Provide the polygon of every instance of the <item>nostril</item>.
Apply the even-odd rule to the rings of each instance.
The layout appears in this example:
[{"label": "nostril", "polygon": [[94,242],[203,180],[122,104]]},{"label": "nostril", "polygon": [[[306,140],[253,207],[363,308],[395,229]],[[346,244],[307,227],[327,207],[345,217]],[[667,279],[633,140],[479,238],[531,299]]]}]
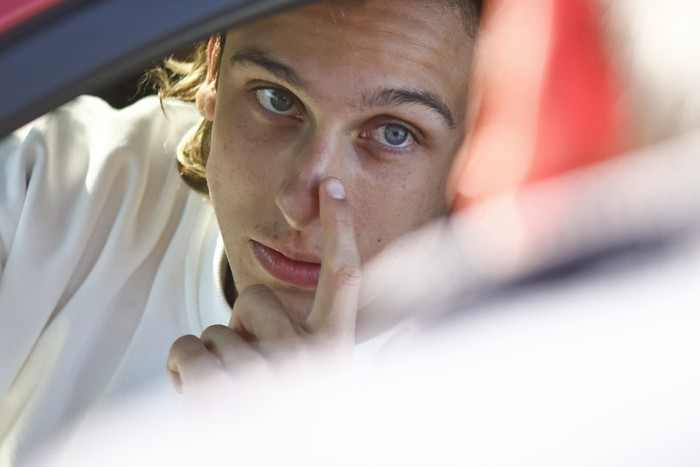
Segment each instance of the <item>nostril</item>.
[{"label": "nostril", "polygon": [[283,171],[282,182],[276,196],[276,203],[287,222],[291,227],[299,231],[307,230],[311,224],[318,221],[319,213],[319,192],[321,181],[329,176],[333,172],[343,172],[342,168],[337,166],[338,162],[343,157],[338,157],[341,151],[339,145],[334,143],[334,134],[325,133],[321,134],[315,131],[310,131],[302,138],[290,153],[285,166],[279,168]]},{"label": "nostril", "polygon": [[309,183],[301,183],[297,179],[290,183],[286,183],[279,191],[276,197],[276,203],[289,226],[296,230],[303,231],[318,218],[319,212],[319,200],[318,196],[319,182]]}]

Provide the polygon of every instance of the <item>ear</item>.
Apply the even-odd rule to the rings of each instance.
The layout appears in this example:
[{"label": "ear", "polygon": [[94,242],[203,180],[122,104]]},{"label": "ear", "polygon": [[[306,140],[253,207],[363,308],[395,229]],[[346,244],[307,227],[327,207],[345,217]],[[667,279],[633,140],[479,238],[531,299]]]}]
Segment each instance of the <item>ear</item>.
[{"label": "ear", "polygon": [[220,65],[221,47],[221,42],[219,36],[212,36],[209,40],[207,51],[207,62],[208,66],[206,79],[201,85],[197,92],[196,99],[196,103],[198,111],[206,120],[213,121],[215,113],[217,93],[217,87],[218,69]]}]

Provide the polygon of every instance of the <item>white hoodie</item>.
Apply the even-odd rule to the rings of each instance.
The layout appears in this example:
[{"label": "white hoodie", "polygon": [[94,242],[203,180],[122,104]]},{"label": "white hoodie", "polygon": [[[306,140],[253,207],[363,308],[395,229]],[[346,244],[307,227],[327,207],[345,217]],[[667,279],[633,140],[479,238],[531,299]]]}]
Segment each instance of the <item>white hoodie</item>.
[{"label": "white hoodie", "polygon": [[207,325],[228,322],[230,313],[219,284],[224,255],[218,227],[209,202],[181,182],[176,165],[176,150],[184,135],[199,122],[196,110],[187,104],[166,102],[163,110],[157,97],[146,98],[119,112],[96,98],[82,97],[22,128],[0,143],[0,466],[19,465],[26,456],[64,424],[91,415],[147,382],[160,383],[167,378],[165,364],[171,343],[182,334],[200,334]]}]

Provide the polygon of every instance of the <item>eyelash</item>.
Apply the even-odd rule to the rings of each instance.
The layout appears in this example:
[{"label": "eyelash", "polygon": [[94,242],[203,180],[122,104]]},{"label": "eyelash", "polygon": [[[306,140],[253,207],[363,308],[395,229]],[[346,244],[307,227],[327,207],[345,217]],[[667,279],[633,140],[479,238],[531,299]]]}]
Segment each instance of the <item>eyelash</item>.
[{"label": "eyelash", "polygon": [[[415,150],[416,145],[420,145],[420,139],[416,132],[407,125],[393,121],[384,122],[375,126],[370,130],[364,131],[360,133],[360,137],[365,140],[374,145],[380,146],[382,151],[385,152],[395,154],[404,154]],[[404,128],[408,132],[411,142],[406,146],[401,147],[393,146],[379,142],[377,138],[371,135],[390,125],[393,125]]]},{"label": "eyelash", "polygon": [[[283,88],[270,85],[265,85],[263,86],[257,86],[249,90],[250,97],[258,111],[262,112],[269,118],[280,120],[287,121],[291,118],[300,121],[304,121],[304,116],[303,111],[305,108],[298,98],[291,92]],[[259,91],[279,91],[288,94],[294,101],[294,105],[300,108],[300,111],[294,114],[286,114],[275,112],[263,106],[257,96]]]},{"label": "eyelash", "polygon": [[[249,91],[253,103],[258,110],[263,113],[269,118],[288,122],[290,118],[300,121],[305,119],[303,112],[305,107],[295,94],[283,88],[267,84],[253,87]],[[369,130],[364,131],[359,134],[360,138],[369,142],[369,143],[380,147],[382,152],[396,154],[402,154],[413,151],[416,145],[420,145],[420,139],[419,134],[408,125],[394,121],[384,121]],[[286,114],[275,112],[262,105],[258,97],[258,91],[278,91],[288,94],[294,101],[294,105],[303,110],[295,114]],[[372,137],[372,134],[390,125],[394,125],[405,129],[408,133],[411,143],[404,147],[399,147],[393,146],[379,142],[377,137]]]}]

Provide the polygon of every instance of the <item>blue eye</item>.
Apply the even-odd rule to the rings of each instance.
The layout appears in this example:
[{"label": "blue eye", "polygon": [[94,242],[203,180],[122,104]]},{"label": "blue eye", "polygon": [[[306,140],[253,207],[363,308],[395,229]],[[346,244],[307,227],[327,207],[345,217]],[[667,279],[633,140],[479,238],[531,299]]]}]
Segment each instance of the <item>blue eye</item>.
[{"label": "blue eye", "polygon": [[296,113],[296,100],[293,94],[283,90],[274,88],[265,88],[256,90],[256,97],[262,107],[270,111],[278,114],[287,115],[292,115]]},{"label": "blue eye", "polygon": [[395,148],[403,148],[408,146],[414,142],[414,137],[410,130],[404,126],[397,124],[387,124],[379,126],[376,130],[377,134],[377,140],[382,144]]}]

